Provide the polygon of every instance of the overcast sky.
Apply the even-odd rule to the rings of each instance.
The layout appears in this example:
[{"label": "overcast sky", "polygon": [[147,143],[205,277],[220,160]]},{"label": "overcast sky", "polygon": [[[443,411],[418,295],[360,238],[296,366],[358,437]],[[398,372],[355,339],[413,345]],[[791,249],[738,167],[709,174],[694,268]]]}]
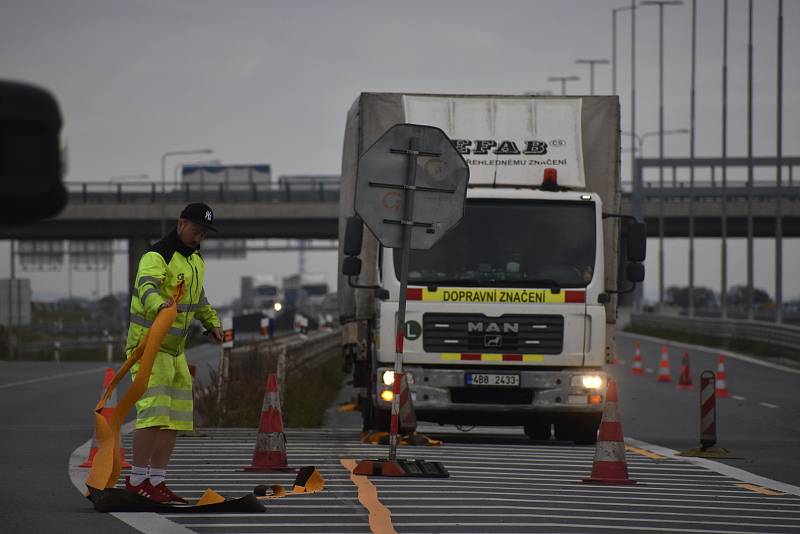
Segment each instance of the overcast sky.
[{"label": "overcast sky", "polygon": [[[0,5],[0,76],[37,83],[53,91],[61,104],[69,148],[69,181],[103,181],[113,176],[145,173],[160,181],[160,159],[164,151],[210,147],[223,163],[270,163],[275,174],[339,173],[346,110],[361,91],[484,93],[517,93],[561,89],[547,77],[578,74],[582,79],[567,86],[570,94],[589,93],[588,66],[574,64],[577,58],[611,58],[611,8],[630,4],[626,0],[426,1],[240,1],[4,0]],[[719,156],[722,0],[698,0],[697,155]],[[754,19],[755,155],[775,154],[776,0],[757,0]],[[682,6],[665,8],[665,130],[689,127],[690,1]],[[746,0],[729,0],[729,156],[746,154]],[[658,130],[658,8],[637,9],[637,132]],[[800,128],[800,18],[800,1],[784,1],[784,154],[797,156]],[[247,261],[209,261],[207,291],[213,300],[226,301],[238,293],[240,275],[273,272],[283,276],[296,270],[297,254],[251,254]],[[630,58],[630,12],[618,13],[618,91],[621,96],[623,130],[629,130]],[[703,245],[698,258],[698,283],[717,288],[719,267],[716,242]],[[686,284],[685,241],[669,242],[667,284]],[[19,273],[32,279],[36,295],[67,294],[65,273]],[[756,283],[772,292],[772,243],[765,239],[757,244]],[[325,272],[335,284],[335,253],[310,254],[308,270]],[[730,284],[744,283],[743,246],[732,244]],[[687,155],[689,135],[666,137],[666,156]],[[77,273],[73,278],[74,294],[89,295],[95,288],[95,276]],[[611,93],[611,68],[601,65],[596,67],[595,92]],[[649,295],[657,285],[656,254],[651,242],[646,289]],[[115,263],[114,288],[122,291],[126,283],[126,260],[121,254]],[[786,268],[795,267],[800,260],[798,240],[786,240]],[[657,156],[657,137],[650,137],[643,150],[646,156]],[[785,281],[786,296],[800,295],[800,282]],[[0,277],[8,274],[8,261],[0,264]],[[623,177],[628,178],[628,165],[623,160]],[[7,258],[8,246],[3,242],[0,251]],[[103,274],[101,293],[109,286]]]}]

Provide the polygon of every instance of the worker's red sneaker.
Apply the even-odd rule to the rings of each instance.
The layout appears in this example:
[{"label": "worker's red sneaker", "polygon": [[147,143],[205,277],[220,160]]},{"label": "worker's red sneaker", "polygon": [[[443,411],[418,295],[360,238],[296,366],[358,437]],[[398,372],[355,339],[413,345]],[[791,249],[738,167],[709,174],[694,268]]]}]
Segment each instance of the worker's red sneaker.
[{"label": "worker's red sneaker", "polygon": [[176,494],[170,489],[166,486],[165,482],[163,482],[153,488],[167,494],[170,498],[169,502],[173,503],[188,504],[186,500]]},{"label": "worker's red sneaker", "polygon": [[146,479],[139,485],[135,486],[130,483],[130,477],[125,477],[125,490],[144,497],[158,503],[162,503],[167,504],[172,502],[173,498],[170,491],[169,493],[164,491],[165,486],[163,483],[158,486],[153,487],[148,478]]}]

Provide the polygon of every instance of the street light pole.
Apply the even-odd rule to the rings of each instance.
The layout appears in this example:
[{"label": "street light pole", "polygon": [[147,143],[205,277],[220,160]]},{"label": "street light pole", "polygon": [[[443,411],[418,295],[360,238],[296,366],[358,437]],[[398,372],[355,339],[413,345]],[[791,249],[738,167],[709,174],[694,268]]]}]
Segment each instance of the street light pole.
[{"label": "street light pole", "polygon": [[783,84],[783,0],[778,0],[777,31],[777,61],[776,100],[776,157],[777,161],[776,178],[776,231],[775,254],[775,282],[776,322],[783,323],[783,295],[782,272],[783,245],[782,208],[781,194],[782,184],[782,128]]},{"label": "street light pole", "polygon": [[195,149],[193,150],[183,150],[169,151],[164,153],[161,158],[161,167],[162,197],[160,204],[161,204],[161,235],[163,236],[166,232],[166,215],[165,211],[166,197],[166,189],[165,174],[166,160],[168,157],[182,155],[209,154],[214,151],[211,149]]},{"label": "street light pole", "polygon": [[696,75],[696,7],[697,0],[692,0],[691,7],[691,64],[690,69],[691,73],[690,92],[690,150],[689,154],[690,166],[689,230],[688,272],[689,284],[688,296],[689,300],[689,318],[695,317],[695,251],[694,247],[695,235],[694,197],[695,175],[694,163],[695,151],[695,97]]},{"label": "street light pole", "polygon": [[612,9],[612,58],[611,62],[612,74],[612,94],[617,95],[616,78],[616,51],[617,45],[616,40],[617,36],[616,25],[616,17],[618,12],[623,11],[631,10],[635,9],[635,4],[630,6],[620,7]]},{"label": "street light pole", "polygon": [[[663,133],[659,137],[659,159],[662,160],[659,166],[659,187],[663,189],[663,177],[664,139],[663,130],[664,121],[663,98],[664,81],[663,76],[664,67],[663,62],[663,16],[664,6],[671,5],[680,5],[684,2],[680,0],[644,0],[640,5],[657,5],[659,9],[659,132]],[[659,202],[659,217],[658,221],[659,241],[659,311],[661,311],[664,299],[664,205],[662,196]]]},{"label": "street light pole", "polygon": [[605,59],[577,59],[575,64],[588,64],[590,68],[590,95],[594,95],[594,68],[596,64],[609,64],[609,61]]},{"label": "street light pole", "polygon": [[571,81],[577,81],[581,78],[574,76],[554,76],[548,78],[548,82],[553,82],[557,81],[561,82],[561,96],[566,95],[566,82]]}]

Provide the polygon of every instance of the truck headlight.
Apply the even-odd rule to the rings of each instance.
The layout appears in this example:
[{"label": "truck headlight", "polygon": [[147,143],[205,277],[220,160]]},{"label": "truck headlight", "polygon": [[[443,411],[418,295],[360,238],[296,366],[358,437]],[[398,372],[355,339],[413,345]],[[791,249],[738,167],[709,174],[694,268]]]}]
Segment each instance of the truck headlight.
[{"label": "truck headlight", "polygon": [[390,370],[388,370],[384,372],[382,376],[382,380],[385,385],[389,386],[393,385],[394,381],[394,372]]},{"label": "truck headlight", "polygon": [[574,376],[571,381],[571,385],[574,387],[582,387],[588,389],[601,389],[603,385],[603,380],[602,376],[598,375],[584,375],[580,376]]},{"label": "truck headlight", "polygon": [[[384,385],[388,386],[392,386],[394,383],[394,370],[386,370],[381,374],[381,379]],[[408,372],[403,372],[409,385],[414,383],[414,379],[412,374]]]},{"label": "truck headlight", "polygon": [[276,311],[280,311],[282,308],[282,304],[279,302],[275,302],[273,306],[273,309]]}]

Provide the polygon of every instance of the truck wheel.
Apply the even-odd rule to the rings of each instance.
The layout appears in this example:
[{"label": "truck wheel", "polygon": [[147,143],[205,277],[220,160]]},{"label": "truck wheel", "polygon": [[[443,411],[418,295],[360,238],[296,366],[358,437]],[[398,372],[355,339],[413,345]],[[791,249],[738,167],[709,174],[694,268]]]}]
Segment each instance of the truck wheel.
[{"label": "truck wheel", "polygon": [[363,397],[359,399],[361,404],[362,426],[362,431],[388,432],[390,427],[390,418],[391,414],[389,410],[383,410],[374,407],[370,397]]},{"label": "truck wheel", "polygon": [[556,422],[555,427],[556,439],[568,441],[572,441],[579,445],[589,445],[597,443],[597,432],[601,418],[601,414],[579,414],[561,418]]},{"label": "truck wheel", "polygon": [[372,422],[373,430],[377,432],[389,432],[390,428],[391,414],[389,410],[386,410],[373,408],[372,413],[373,417]]},{"label": "truck wheel", "polygon": [[524,432],[531,440],[540,441],[546,441],[551,439],[551,421],[547,420],[547,421],[534,420],[524,424]]}]

